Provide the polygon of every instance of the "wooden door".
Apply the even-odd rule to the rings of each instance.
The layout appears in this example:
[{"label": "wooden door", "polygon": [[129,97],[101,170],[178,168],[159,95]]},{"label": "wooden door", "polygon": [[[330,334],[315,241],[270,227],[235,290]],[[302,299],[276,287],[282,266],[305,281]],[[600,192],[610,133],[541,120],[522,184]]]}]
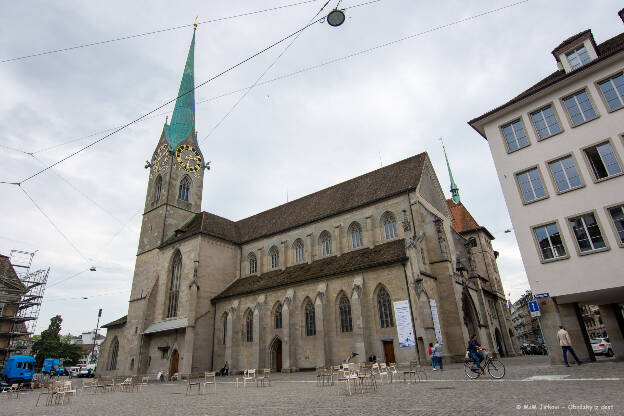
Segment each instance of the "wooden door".
[{"label": "wooden door", "polygon": [[179,373],[178,372],[179,354],[177,350],[174,350],[172,354],[170,366],[169,377],[173,376],[175,373]]},{"label": "wooden door", "polygon": [[386,364],[390,363],[394,363],[396,362],[394,352],[393,341],[382,341],[384,350]]},{"label": "wooden door", "polygon": [[281,372],[282,368],[282,344],[281,340],[277,340],[276,351],[275,357],[276,357],[275,365],[276,369],[277,372]]}]

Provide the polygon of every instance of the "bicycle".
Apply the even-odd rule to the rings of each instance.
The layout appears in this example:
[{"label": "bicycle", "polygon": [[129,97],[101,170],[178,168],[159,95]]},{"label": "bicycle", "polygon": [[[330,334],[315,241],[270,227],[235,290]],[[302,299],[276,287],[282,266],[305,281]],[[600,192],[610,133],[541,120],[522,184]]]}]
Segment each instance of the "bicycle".
[{"label": "bicycle", "polygon": [[487,372],[492,378],[497,379],[502,379],[505,375],[505,368],[503,364],[500,360],[494,358],[489,354],[485,352],[485,356],[482,362],[480,367],[475,367],[473,358],[466,359],[464,364],[465,372],[466,376],[471,379],[477,379],[481,375],[481,371],[487,370]]}]

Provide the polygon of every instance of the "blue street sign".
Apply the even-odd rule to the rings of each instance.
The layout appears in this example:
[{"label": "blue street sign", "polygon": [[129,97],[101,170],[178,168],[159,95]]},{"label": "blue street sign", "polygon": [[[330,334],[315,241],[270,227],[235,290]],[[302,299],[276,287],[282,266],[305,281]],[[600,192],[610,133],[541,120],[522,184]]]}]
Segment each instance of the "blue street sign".
[{"label": "blue street sign", "polygon": [[548,292],[544,293],[536,294],[534,296],[535,299],[543,298],[547,298],[550,297]]},{"label": "blue street sign", "polygon": [[539,309],[537,301],[529,301],[528,304],[530,312],[539,312]]}]

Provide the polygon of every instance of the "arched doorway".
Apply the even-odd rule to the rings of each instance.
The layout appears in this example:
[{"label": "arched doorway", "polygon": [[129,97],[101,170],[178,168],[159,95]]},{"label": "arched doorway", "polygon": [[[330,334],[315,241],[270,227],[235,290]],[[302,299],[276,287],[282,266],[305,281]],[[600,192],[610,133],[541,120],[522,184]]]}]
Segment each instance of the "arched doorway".
[{"label": "arched doorway", "polygon": [[496,328],[495,331],[495,339],[497,347],[498,352],[501,357],[505,357],[506,353],[504,349],[504,345],[502,340],[502,336],[498,328]]},{"label": "arched doorway", "polygon": [[271,370],[277,372],[282,372],[282,342],[279,337],[275,337],[271,343],[269,348],[270,356]]},{"label": "arched doorway", "polygon": [[179,355],[178,351],[174,350],[172,353],[170,362],[169,377],[171,377],[176,373],[178,373]]},{"label": "arched doorway", "polygon": [[479,335],[479,323],[477,314],[476,309],[472,300],[468,292],[464,289],[462,296],[462,306],[464,322],[469,334],[475,334]]}]

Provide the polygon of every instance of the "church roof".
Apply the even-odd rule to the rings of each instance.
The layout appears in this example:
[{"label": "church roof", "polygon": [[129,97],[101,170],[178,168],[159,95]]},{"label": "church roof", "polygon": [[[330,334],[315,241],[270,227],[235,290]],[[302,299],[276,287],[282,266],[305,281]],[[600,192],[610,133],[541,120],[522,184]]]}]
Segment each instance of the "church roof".
[{"label": "church roof", "polygon": [[0,254],[0,276],[2,284],[12,286],[12,289],[25,291],[26,289],[20,280],[11,263],[9,257]]},{"label": "church roof", "polygon": [[451,225],[454,230],[459,233],[481,230],[485,232],[492,240],[494,238],[485,227],[481,227],[472,216],[465,206],[460,202],[456,204],[452,199],[446,199],[447,205],[452,214],[453,218]]},{"label": "church roof", "polygon": [[419,154],[330,187],[241,220],[234,222],[222,217],[206,212],[197,215],[181,228],[182,232],[166,241],[163,246],[199,233],[210,235],[238,244],[244,243],[275,234],[382,200],[416,189],[420,181],[424,164],[428,157],[427,152]]},{"label": "church roof", "polygon": [[127,321],[127,315],[118,319],[103,325],[102,324],[102,328],[108,328],[116,326],[125,325]]},{"label": "church roof", "polygon": [[276,270],[261,274],[261,279],[254,276],[236,280],[220,294],[213,298],[213,302],[217,300],[231,297],[251,294],[257,292],[330,277],[338,275],[391,264],[407,260],[404,239],[399,239],[369,248],[365,248],[345,253],[339,256],[324,257],[309,264],[305,263],[294,265],[283,270]]}]

